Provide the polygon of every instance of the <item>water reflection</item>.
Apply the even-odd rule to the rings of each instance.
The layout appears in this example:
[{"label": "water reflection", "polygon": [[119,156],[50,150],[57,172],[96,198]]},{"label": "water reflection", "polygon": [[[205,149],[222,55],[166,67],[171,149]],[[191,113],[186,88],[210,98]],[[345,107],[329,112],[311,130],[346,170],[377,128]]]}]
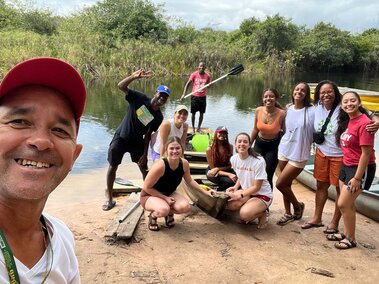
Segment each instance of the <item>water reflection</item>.
[{"label": "water reflection", "polygon": [[[204,117],[203,126],[215,129],[217,126],[224,125],[229,129],[231,142],[239,132],[246,132],[250,134],[253,126],[254,110],[261,102],[262,91],[268,87],[277,88],[283,95],[280,102],[284,105],[290,101],[291,90],[296,82],[304,81],[309,82],[315,82],[325,79],[330,79],[343,86],[379,91],[379,79],[360,74],[311,74],[301,73],[289,78],[277,76],[266,77],[252,76],[232,76],[213,85],[208,89],[207,111]],[[84,117],[82,121],[78,141],[84,145],[82,153],[73,169],[73,174],[91,169],[100,168],[107,165],[107,151],[114,132],[122,120],[127,109],[127,103],[124,99],[123,93],[118,90],[116,85],[120,78],[110,78],[109,80],[88,84],[88,95]],[[179,99],[187,78],[167,78],[163,80],[155,80],[151,78],[132,82],[131,87],[141,91],[151,96],[158,85],[162,83],[167,85],[171,88],[172,94],[168,102],[162,110],[165,118],[172,117],[175,107],[179,104],[191,105],[189,97],[180,103]],[[377,133],[376,149],[379,149],[379,137]],[[124,159],[130,160],[127,154]]]}]

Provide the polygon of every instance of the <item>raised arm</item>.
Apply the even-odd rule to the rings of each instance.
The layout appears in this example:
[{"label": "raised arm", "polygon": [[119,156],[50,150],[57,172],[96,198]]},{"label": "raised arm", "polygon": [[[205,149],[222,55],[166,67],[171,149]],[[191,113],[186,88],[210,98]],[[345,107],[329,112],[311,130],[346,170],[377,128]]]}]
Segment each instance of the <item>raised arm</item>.
[{"label": "raised arm", "polygon": [[184,88],[183,93],[180,99],[181,100],[183,100],[186,94],[187,90],[189,86],[192,82],[193,81],[189,79],[185,85]]},{"label": "raised arm", "polygon": [[131,75],[125,78],[121,81],[118,84],[118,88],[126,94],[124,95],[128,95],[128,87],[131,82],[137,79],[149,77],[153,74],[152,73],[151,71],[146,71],[143,69],[139,69],[131,74]]}]

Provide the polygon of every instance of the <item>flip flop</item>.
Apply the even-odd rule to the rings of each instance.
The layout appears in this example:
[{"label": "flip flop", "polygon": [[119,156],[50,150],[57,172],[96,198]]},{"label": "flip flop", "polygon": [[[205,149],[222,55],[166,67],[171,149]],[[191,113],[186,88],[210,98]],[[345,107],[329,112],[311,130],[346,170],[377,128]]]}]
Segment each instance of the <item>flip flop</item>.
[{"label": "flip flop", "polygon": [[347,237],[342,233],[338,234],[339,233],[335,234],[326,235],[327,240],[332,241],[341,241]]},{"label": "flip flop", "polygon": [[320,224],[310,223],[304,223],[305,224],[301,225],[301,228],[304,229],[308,229],[322,227],[325,225],[321,223]]},{"label": "flip flop", "polygon": [[116,205],[116,201],[112,200],[113,201],[110,201],[109,200],[104,203],[106,204],[103,204],[102,209],[105,211],[111,210]]},{"label": "flip flop", "polygon": [[327,227],[324,231],[323,229],[323,233],[327,235],[331,234],[335,234],[339,233],[339,230],[337,229],[329,228]]}]

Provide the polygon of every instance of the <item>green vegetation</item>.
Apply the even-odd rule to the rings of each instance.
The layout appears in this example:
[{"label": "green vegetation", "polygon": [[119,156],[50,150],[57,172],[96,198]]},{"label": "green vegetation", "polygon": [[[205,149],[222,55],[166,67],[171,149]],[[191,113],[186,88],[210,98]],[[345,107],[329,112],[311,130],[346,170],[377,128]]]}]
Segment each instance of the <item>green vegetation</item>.
[{"label": "green vegetation", "polygon": [[286,74],[296,70],[339,71],[351,70],[360,71],[379,71],[379,29],[370,29],[358,35],[337,29],[333,24],[321,22],[311,29],[293,24],[291,20],[278,15],[271,16],[262,21],[252,17],[242,21],[238,30],[229,32],[214,30],[208,27],[197,31],[192,25],[175,18],[176,26],[170,26],[170,19],[164,16],[164,6],[154,4],[148,0],[104,0],[73,15],[60,18],[47,9],[38,9],[28,0],[14,0],[10,2],[0,1],[0,77],[12,66],[22,60],[35,56],[55,56],[68,61],[76,66],[89,78],[100,78],[123,75],[141,67],[152,70],[158,75],[163,76],[182,75],[187,74],[195,68],[200,60],[204,60],[213,74],[223,73],[239,63],[243,63],[247,72]]}]

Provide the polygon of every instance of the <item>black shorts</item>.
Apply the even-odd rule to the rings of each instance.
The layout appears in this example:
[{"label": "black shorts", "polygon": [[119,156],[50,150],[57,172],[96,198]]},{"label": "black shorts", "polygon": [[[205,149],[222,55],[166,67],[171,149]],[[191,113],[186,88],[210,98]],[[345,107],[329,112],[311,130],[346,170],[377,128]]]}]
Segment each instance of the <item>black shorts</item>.
[{"label": "black shorts", "polygon": [[111,166],[117,166],[121,164],[123,157],[126,152],[130,152],[131,160],[136,163],[137,163],[140,158],[143,154],[144,148],[144,144],[142,140],[132,144],[127,142],[126,140],[122,138],[117,134],[116,133],[110,144],[108,152],[108,161]]},{"label": "black shorts", "polygon": [[202,97],[192,96],[191,99],[191,113],[193,114],[199,111],[201,113],[205,113],[206,109],[206,96]]},{"label": "black shorts", "polygon": [[[376,164],[369,164],[366,169],[363,175],[361,183],[363,189],[368,190],[371,186],[372,183],[375,176],[376,168]],[[349,181],[354,177],[358,166],[347,166],[343,164],[340,171],[339,180],[340,180],[346,185],[348,185]]]}]

